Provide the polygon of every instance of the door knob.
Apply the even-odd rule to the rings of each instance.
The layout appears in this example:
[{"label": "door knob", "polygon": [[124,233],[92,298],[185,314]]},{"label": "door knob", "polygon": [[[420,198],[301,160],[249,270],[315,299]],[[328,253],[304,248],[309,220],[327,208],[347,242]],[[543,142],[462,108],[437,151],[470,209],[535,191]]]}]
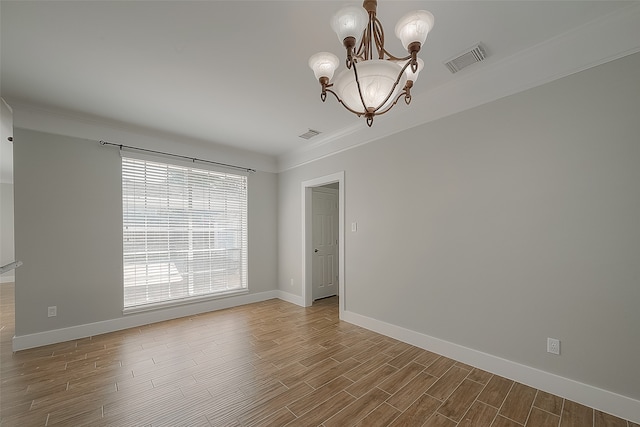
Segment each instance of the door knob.
[{"label": "door knob", "polygon": [[316,247],[316,249],[314,249],[314,252],[317,253],[319,251]]}]

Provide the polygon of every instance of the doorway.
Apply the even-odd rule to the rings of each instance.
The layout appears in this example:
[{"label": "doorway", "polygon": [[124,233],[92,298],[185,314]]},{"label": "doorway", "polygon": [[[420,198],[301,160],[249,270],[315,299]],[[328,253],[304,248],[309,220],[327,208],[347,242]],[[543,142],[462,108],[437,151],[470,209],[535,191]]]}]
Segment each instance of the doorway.
[{"label": "doorway", "polygon": [[339,187],[337,183],[312,188],[312,244],[313,248],[312,259],[312,281],[311,285],[313,302],[329,297],[338,296],[339,292],[338,285],[339,256],[338,247],[338,191]]},{"label": "doorway", "polygon": [[12,351],[12,340],[15,333],[15,268],[20,264],[15,262],[14,233],[14,196],[13,165],[13,112],[11,107],[0,97],[0,227],[0,233],[2,237],[0,247],[0,357],[9,357]]},{"label": "doorway", "polygon": [[314,229],[313,200],[314,189],[331,187],[337,190],[337,241],[335,261],[337,265],[337,293],[339,297],[339,314],[341,319],[346,306],[346,297],[344,242],[344,171],[302,182],[302,216],[303,220],[302,243],[303,262],[302,269],[302,299],[305,306],[312,306],[314,297],[313,286],[313,268],[315,251],[314,243],[313,234]]}]

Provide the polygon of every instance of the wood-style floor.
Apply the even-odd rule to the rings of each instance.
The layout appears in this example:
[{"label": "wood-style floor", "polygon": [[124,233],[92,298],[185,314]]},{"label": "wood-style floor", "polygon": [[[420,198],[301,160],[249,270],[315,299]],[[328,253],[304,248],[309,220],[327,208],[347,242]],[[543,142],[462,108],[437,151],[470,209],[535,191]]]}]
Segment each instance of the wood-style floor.
[{"label": "wood-style floor", "polygon": [[474,426],[515,427],[519,426],[640,427],[629,422],[338,320],[337,298],[321,300],[308,309],[274,300],[29,350],[12,353],[13,319],[13,287],[4,283],[1,287],[1,426],[305,426]]}]

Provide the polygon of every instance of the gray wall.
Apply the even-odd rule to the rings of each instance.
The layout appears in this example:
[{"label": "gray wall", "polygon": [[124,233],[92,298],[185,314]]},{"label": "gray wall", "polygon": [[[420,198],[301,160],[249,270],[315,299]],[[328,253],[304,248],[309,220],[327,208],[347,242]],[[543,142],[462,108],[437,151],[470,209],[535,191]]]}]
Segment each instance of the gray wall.
[{"label": "gray wall", "polygon": [[[16,336],[24,335],[115,319],[122,318],[122,238],[121,165],[118,150],[100,146],[98,142],[15,128],[14,159],[15,221],[16,255],[24,264],[16,273]],[[275,174],[259,172],[249,177],[249,293],[256,293],[276,289],[277,248],[277,178]],[[58,317],[47,318],[47,306],[58,306]]]},{"label": "gray wall", "polygon": [[[301,295],[301,181],[345,170],[345,235],[346,310],[640,400],[640,370],[637,365],[640,352],[640,104],[640,54],[635,54],[506,98],[427,124],[279,174],[279,285],[282,290]],[[546,337],[562,340],[562,355],[558,357],[546,353]],[[358,221],[358,232],[350,232],[350,222]]]},{"label": "gray wall", "polygon": [[[13,183],[8,183],[0,182],[0,229],[1,233],[0,252],[0,265],[5,265],[11,262],[15,261],[14,250],[14,212],[13,189]],[[2,280],[9,279],[14,276],[14,271],[5,273],[1,277]]]}]

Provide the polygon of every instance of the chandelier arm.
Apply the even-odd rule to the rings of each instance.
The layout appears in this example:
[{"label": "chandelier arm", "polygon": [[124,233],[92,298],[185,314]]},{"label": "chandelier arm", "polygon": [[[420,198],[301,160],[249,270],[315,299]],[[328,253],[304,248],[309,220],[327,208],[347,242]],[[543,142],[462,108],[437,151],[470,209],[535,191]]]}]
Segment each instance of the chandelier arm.
[{"label": "chandelier arm", "polygon": [[355,54],[352,56],[358,60],[363,61],[367,60],[366,59],[364,55],[364,51],[366,50],[365,45],[366,33],[366,29],[365,31],[359,45],[357,50]]},{"label": "chandelier arm", "polygon": [[383,27],[381,21],[376,17],[374,17],[374,29],[373,34],[374,36],[373,40],[377,50],[379,59],[385,59],[384,55],[388,56],[386,59],[397,61],[407,60],[411,58],[411,54],[404,57],[398,57],[390,53],[385,47],[385,36]]},{"label": "chandelier arm", "polygon": [[365,113],[366,121],[368,126],[371,127],[375,116],[379,116],[384,114],[393,108],[398,102],[400,98],[404,96],[406,101],[407,105],[410,103],[411,97],[408,89],[399,94],[396,98],[392,104],[391,104],[385,109],[381,111],[372,111]]},{"label": "chandelier arm", "polygon": [[354,62],[353,70],[356,83],[358,89],[358,93],[364,109],[367,111],[367,108],[362,92],[359,79],[358,77],[357,68]]},{"label": "chandelier arm", "polygon": [[390,56],[384,47],[385,41],[384,30],[380,21],[377,17],[373,16],[372,26],[373,44],[375,44],[376,49],[378,53],[378,59],[384,59],[384,55],[385,53]]},{"label": "chandelier arm", "polygon": [[373,59],[373,38],[375,34],[374,30],[375,30],[374,24],[376,17],[376,10],[371,10],[373,11],[369,11],[369,22],[367,25],[366,33],[365,35],[367,40],[366,43],[366,53],[367,59]]},{"label": "chandelier arm", "polygon": [[[403,61],[408,60],[412,58],[412,55],[410,54],[403,57],[398,57],[390,53],[384,46],[384,41],[383,43],[384,36],[384,34],[382,40],[382,45],[379,46],[379,51],[380,59],[384,59],[384,55],[386,54],[388,60],[401,61]],[[377,38],[376,41],[376,45],[380,42]]]},{"label": "chandelier arm", "polygon": [[363,61],[371,59],[372,57],[371,40],[372,42],[372,21],[375,17],[375,12],[368,11],[369,19],[366,27],[363,31],[360,43],[357,52],[354,56]]},{"label": "chandelier arm", "polygon": [[382,111],[377,111],[375,112],[375,116],[378,116],[384,114],[393,108],[403,96],[406,97],[408,92],[404,91],[398,95],[392,104],[388,105],[390,106],[388,107]]},{"label": "chandelier arm", "polygon": [[410,59],[413,57],[410,55],[408,55],[404,57],[397,57],[392,54],[384,48],[383,47],[383,52],[388,56],[387,60],[400,61],[405,61]]},{"label": "chandelier arm", "polygon": [[358,89],[358,93],[364,109],[365,109],[365,114],[370,114],[375,115],[378,109],[379,109],[388,101],[399,82],[402,76],[403,71],[400,72],[393,86],[390,91],[382,102],[375,108],[371,107],[367,107],[363,96],[360,83],[357,72],[357,68],[354,63],[353,67],[356,84]]},{"label": "chandelier arm", "polygon": [[400,59],[401,61],[408,60],[405,64],[402,69],[403,72],[410,66],[412,72],[415,73],[418,71],[418,61],[416,52],[412,52],[411,54],[404,58]]},{"label": "chandelier arm", "polygon": [[350,37],[346,37],[343,41],[343,44],[346,50],[347,54],[345,62],[346,68],[349,69],[351,68],[352,64],[355,60],[354,55],[354,49],[356,42],[356,41],[355,37],[349,36]]},{"label": "chandelier arm", "polygon": [[[383,101],[374,109],[372,107],[372,112],[376,115],[378,114],[378,110],[388,101],[398,85],[403,75],[405,70],[409,64],[408,61],[401,70],[398,75],[398,76],[391,89]],[[365,103],[362,94],[360,90],[360,84],[356,73],[355,77],[362,103],[366,110]],[[396,104],[398,100],[401,96],[406,94],[406,90],[399,95],[396,100],[392,103],[390,107],[384,110],[385,113],[387,111]],[[355,67],[354,68],[354,72],[356,72]]]},{"label": "chandelier arm", "polygon": [[[411,61],[409,61],[405,63],[401,70],[400,77],[403,74],[408,66],[411,65]],[[402,60],[410,59],[411,57],[410,55],[409,57],[401,59]]]},{"label": "chandelier arm", "polygon": [[354,110],[345,104],[342,100],[333,90],[328,89],[324,92],[329,93],[331,93],[341,105],[349,111],[355,114],[359,117],[360,117],[366,113]]},{"label": "chandelier arm", "polygon": [[374,45],[378,55],[378,59],[385,59],[385,54],[388,59],[396,61],[404,61],[412,58],[412,54],[402,57],[396,56],[391,53],[384,47],[385,41],[384,29],[381,22],[377,17],[375,11],[369,11],[369,22],[364,31],[359,45],[353,56],[362,61],[370,59],[373,59],[373,53]]}]

